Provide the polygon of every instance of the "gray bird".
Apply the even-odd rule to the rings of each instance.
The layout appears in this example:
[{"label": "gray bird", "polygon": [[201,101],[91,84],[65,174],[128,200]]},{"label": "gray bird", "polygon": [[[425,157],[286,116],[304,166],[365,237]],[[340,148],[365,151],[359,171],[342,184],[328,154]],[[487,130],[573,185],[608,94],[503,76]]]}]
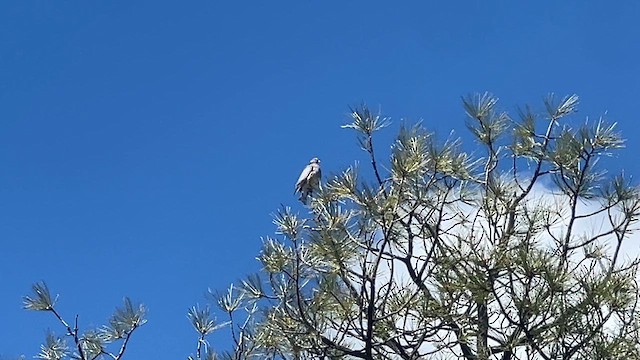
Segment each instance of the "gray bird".
[{"label": "gray bird", "polygon": [[299,192],[301,195],[299,200],[306,204],[307,199],[312,193],[314,189],[318,188],[320,182],[321,176],[320,160],[317,158],[312,158],[309,163],[304,169],[300,175],[296,183],[295,188],[294,194]]}]

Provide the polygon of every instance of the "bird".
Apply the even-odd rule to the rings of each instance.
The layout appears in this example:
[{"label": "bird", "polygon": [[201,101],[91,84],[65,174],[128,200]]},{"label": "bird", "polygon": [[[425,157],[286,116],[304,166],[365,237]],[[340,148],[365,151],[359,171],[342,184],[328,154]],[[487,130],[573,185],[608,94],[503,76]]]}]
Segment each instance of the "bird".
[{"label": "bird", "polygon": [[295,189],[294,194],[299,192],[301,194],[299,200],[305,204],[309,196],[312,194],[313,190],[319,187],[321,176],[320,160],[314,157],[304,169],[301,173],[295,185]]}]

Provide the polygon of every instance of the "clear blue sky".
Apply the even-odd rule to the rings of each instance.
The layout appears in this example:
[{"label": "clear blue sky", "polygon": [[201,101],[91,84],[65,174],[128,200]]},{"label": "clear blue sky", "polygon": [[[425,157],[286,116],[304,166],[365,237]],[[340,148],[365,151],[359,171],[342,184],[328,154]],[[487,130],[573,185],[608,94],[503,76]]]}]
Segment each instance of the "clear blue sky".
[{"label": "clear blue sky", "polygon": [[446,136],[452,128],[467,137],[459,97],[477,91],[489,91],[500,97],[502,109],[509,110],[528,102],[540,107],[542,97],[550,92],[581,95],[580,117],[607,114],[629,140],[627,149],[611,160],[611,167],[640,176],[637,102],[640,91],[640,2],[576,1],[497,2],[483,1],[400,2],[374,1],[269,1],[254,2],[188,1],[39,1],[4,1],[0,3],[0,315],[0,356],[35,355],[48,327],[63,332],[48,314],[21,311],[21,299],[34,281],[45,280],[59,297],[59,310],[69,319],[79,313],[81,326],[102,324],[125,295],[148,305],[148,323],[132,338],[128,359],[182,359],[195,350],[195,334],[186,318],[187,308],[202,300],[206,288],[221,289],[259,268],[256,259],[262,236],[274,234],[270,214],[284,203],[303,211],[291,191],[300,171],[312,156],[321,157],[324,174],[339,171],[356,160],[365,160],[351,133],[338,127],[347,122],[348,106],[365,101],[396,121],[379,144],[385,150],[401,119],[419,120]]}]

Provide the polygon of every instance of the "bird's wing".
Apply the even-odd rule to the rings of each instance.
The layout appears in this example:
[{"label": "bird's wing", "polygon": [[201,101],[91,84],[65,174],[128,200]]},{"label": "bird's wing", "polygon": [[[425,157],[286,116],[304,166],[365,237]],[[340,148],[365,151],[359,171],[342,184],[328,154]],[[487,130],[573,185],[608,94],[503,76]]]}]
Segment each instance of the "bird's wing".
[{"label": "bird's wing", "polygon": [[313,169],[313,165],[309,164],[304,169],[300,175],[298,180],[297,181],[295,186],[296,190],[294,191],[299,191],[301,187],[306,181]]},{"label": "bird's wing", "polygon": [[312,164],[313,167],[309,175],[308,181],[311,185],[313,187],[317,187],[319,183],[321,176],[321,169],[319,165],[317,164]]}]

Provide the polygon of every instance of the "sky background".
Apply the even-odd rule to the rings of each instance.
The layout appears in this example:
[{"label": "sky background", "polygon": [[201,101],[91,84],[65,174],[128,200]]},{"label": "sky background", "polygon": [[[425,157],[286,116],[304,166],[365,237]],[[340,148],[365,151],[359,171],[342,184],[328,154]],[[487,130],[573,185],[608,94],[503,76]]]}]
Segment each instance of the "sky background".
[{"label": "sky background", "polygon": [[[637,104],[640,91],[640,2],[574,1],[499,2],[483,1],[402,2],[370,1],[273,1],[269,2],[175,1],[86,2],[42,1],[0,1],[0,314],[0,356],[36,355],[48,328],[63,333],[50,314],[21,311],[22,299],[33,282],[44,280],[59,298],[58,309],[69,321],[78,313],[81,327],[102,325],[125,295],[148,306],[148,323],[134,335],[125,359],[182,359],[195,351],[196,335],[186,317],[187,308],[204,301],[207,288],[220,290],[260,268],[256,258],[263,237],[274,233],[271,214],[284,204],[305,212],[291,192],[301,170],[313,156],[321,158],[325,177],[357,161],[366,161],[351,132],[339,127],[347,122],[348,106],[365,102],[395,121],[380,137],[377,147],[385,153],[401,121],[420,121],[445,138],[454,128],[472,150],[459,97],[488,90],[500,98],[499,108],[509,111],[528,103],[540,110],[546,93],[581,95],[581,107],[573,123],[607,114],[628,140],[627,148],[609,160],[608,167],[638,176],[640,143]],[[228,337],[218,336],[213,345],[224,350]]]}]

